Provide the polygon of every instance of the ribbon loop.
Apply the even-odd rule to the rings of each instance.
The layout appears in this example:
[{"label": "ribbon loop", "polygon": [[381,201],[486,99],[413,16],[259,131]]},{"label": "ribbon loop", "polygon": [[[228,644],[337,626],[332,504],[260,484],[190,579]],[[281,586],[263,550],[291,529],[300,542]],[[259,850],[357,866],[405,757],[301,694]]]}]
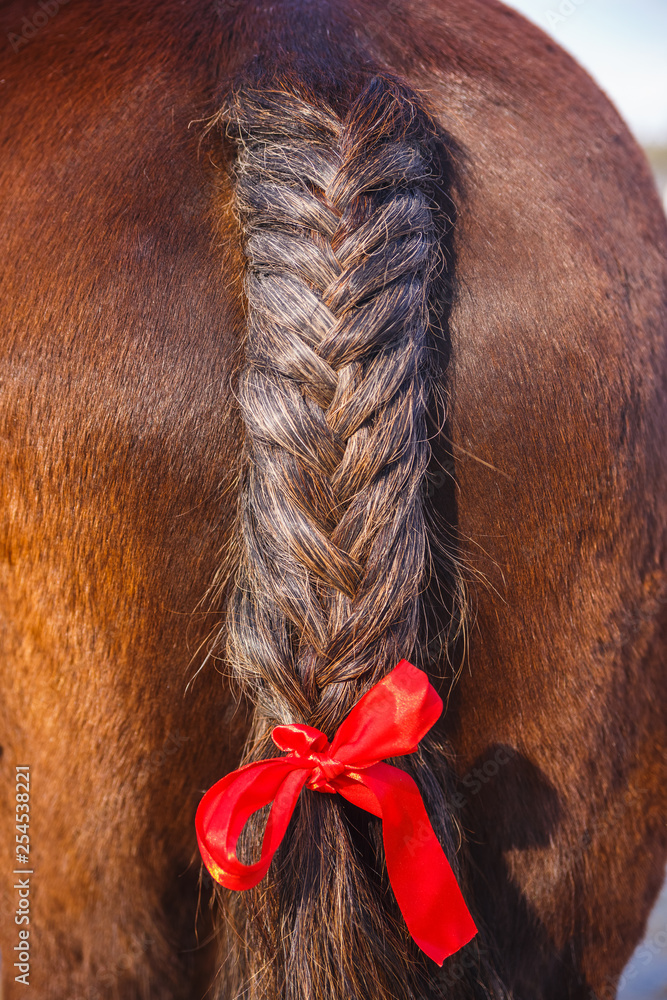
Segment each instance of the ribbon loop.
[{"label": "ribbon loop", "polygon": [[304,756],[308,756],[312,752],[322,751],[329,746],[327,736],[315,728],[302,724],[291,724],[274,727],[271,734],[273,741],[280,749]]},{"label": "ribbon loop", "polygon": [[[303,723],[274,727],[272,739],[288,755],[247,764],[215,784],[203,797],[196,815],[197,838],[204,863],[215,880],[230,889],[249,889],[263,879],[286,831],[302,787],[336,793],[381,819],[389,880],[409,931],[418,946],[438,964],[470,941],[477,931],[448,861],[432,829],[417,785],[407,773],[381,761],[413,752],[442,712],[442,701],[424,673],[403,659],[392,672],[364,695],[341,724],[330,744],[325,734]],[[247,866],[236,857],[236,844],[250,815],[272,802],[259,861]]]}]

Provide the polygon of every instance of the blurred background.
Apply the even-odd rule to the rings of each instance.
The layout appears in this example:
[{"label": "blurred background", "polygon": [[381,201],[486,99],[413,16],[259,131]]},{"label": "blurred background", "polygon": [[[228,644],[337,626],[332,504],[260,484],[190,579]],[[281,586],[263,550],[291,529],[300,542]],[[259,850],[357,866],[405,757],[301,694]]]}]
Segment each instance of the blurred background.
[{"label": "blurred background", "polygon": [[[667,0],[505,0],[507,5],[519,11],[549,34],[584,66],[616,106],[647,153],[664,206],[667,211]],[[667,883],[651,915],[644,940],[626,967],[619,983],[617,1000],[667,1000]]]}]

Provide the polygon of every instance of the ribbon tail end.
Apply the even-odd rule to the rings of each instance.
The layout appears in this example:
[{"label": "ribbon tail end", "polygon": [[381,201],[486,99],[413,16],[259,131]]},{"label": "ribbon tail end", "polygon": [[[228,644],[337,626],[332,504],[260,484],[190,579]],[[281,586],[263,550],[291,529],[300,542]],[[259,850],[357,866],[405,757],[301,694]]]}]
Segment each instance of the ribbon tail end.
[{"label": "ribbon tail end", "polygon": [[478,930],[471,917],[466,927],[462,925],[458,928],[459,932],[455,941],[451,939],[445,942],[440,942],[420,940],[413,936],[420,949],[434,962],[441,967],[446,959],[452,956],[471,941],[477,935]]}]

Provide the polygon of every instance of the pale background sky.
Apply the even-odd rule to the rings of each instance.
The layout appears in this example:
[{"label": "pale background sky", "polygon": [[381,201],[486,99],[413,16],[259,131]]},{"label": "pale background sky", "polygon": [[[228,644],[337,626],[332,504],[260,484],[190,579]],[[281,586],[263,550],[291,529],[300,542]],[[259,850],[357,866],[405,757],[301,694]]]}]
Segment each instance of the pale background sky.
[{"label": "pale background sky", "polygon": [[504,0],[508,5],[519,11],[550,34],[584,66],[616,105],[640,142],[667,145],[667,0]]}]

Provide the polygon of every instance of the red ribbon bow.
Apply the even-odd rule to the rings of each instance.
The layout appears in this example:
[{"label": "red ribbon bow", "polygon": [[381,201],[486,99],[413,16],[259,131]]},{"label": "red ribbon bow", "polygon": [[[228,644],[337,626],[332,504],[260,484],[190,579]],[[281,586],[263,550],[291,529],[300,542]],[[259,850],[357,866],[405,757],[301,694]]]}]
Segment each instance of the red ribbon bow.
[{"label": "red ribbon bow", "polygon": [[[399,768],[381,762],[384,758],[411,754],[442,712],[443,703],[424,672],[402,659],[393,671],[364,695],[342,723],[330,744],[324,733],[302,723],[274,727],[271,738],[288,755],[247,764],[218,781],[203,797],[196,814],[197,837],[203,861],[214,879],[227,888],[238,890],[251,888],[263,878],[286,831],[297,800],[304,785],[316,791],[336,793],[381,819],[387,868],[393,891],[410,933],[419,947],[438,964],[470,941],[477,931],[446,857],[432,829],[419,790],[412,778]],[[245,866],[236,856],[236,844],[249,816],[272,801],[259,861]]]}]

